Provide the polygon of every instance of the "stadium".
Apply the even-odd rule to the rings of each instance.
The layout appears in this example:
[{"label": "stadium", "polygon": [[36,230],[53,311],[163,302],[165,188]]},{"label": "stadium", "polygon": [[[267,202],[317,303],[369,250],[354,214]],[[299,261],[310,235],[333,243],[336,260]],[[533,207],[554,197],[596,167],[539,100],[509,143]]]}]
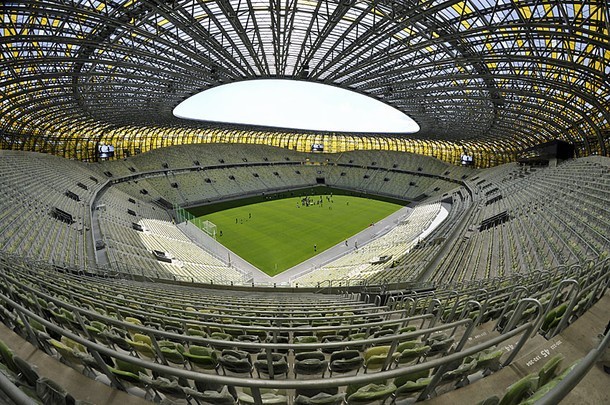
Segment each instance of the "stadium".
[{"label": "stadium", "polygon": [[[432,404],[609,404],[610,277],[610,6],[606,0],[380,0],[374,1],[246,0],[23,0],[1,2],[0,59],[0,402],[10,404]],[[180,118],[174,109],[201,92],[267,78],[328,85],[383,103],[412,118],[419,131],[346,131]],[[367,118],[381,128],[382,117]],[[298,110],[305,116],[312,104]]]}]

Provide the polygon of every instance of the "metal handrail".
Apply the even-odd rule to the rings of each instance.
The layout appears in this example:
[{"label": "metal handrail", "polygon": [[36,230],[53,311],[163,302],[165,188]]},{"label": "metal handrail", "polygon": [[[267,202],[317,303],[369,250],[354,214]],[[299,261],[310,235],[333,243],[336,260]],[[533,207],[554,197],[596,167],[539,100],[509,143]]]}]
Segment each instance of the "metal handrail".
[{"label": "metal handrail", "polygon": [[543,313],[537,328],[541,327],[545,317],[549,314],[549,312],[555,308],[555,302],[560,292],[567,286],[571,287],[567,296],[572,296],[572,302],[576,296],[577,298],[580,288],[578,281],[572,278],[562,280],[562,281],[557,284],[550,299],[546,305],[543,305]]},{"label": "metal handrail", "polygon": [[[325,317],[310,317],[306,316],[274,317],[261,317],[261,319],[280,321],[309,320],[325,320],[329,318]],[[251,319],[251,316],[237,315],[226,313],[221,314],[207,313],[196,313],[200,316],[205,318],[206,316],[213,317],[221,316],[226,318],[237,319]],[[374,316],[385,315],[388,311],[374,312],[373,311],[379,311],[379,307],[367,306],[364,305],[357,308],[346,309],[347,312],[358,310],[372,311],[368,315]],[[113,307],[120,308],[117,304],[110,304],[106,301],[102,301],[79,292],[72,292],[73,295],[84,298],[92,302],[98,302],[105,306],[109,305]],[[177,309],[158,305],[151,304],[144,302],[138,302],[138,304],[144,307],[149,307],[157,309],[165,309],[175,311]],[[315,308],[309,308],[310,311],[303,310],[302,313],[309,313],[312,311],[334,311],[337,309],[323,308]],[[364,315],[360,314],[358,315],[344,315],[333,318],[338,319],[360,318]],[[18,280],[12,279],[12,283],[23,287],[35,291],[32,287],[22,284]],[[263,310],[257,309],[252,311],[261,314],[269,313],[275,315],[276,311]],[[61,290],[61,286],[53,284],[51,288],[59,291],[64,294],[66,292]],[[224,309],[221,307],[212,307],[206,306],[207,309],[215,310],[216,309]],[[122,298],[125,302],[133,303],[133,301],[128,301],[127,298]],[[243,312],[243,307],[241,307],[239,312]],[[187,311],[183,311],[188,314],[193,315]],[[116,295],[111,297],[116,300]],[[130,309],[135,312],[139,310]],[[104,293],[103,296],[110,296]],[[399,309],[393,312],[400,312]],[[46,284],[45,288],[50,288]]]},{"label": "metal handrail", "polygon": [[524,334],[517,344],[515,348],[503,365],[504,366],[510,364],[527,340],[537,332],[537,325],[542,316],[542,305],[538,300],[531,298],[524,298],[519,302],[515,311],[503,333],[508,333],[522,317],[523,312],[528,305],[534,305],[537,309],[537,315],[533,322],[526,323],[526,325],[531,325],[528,331],[528,333]]},{"label": "metal handrail", "polygon": [[497,320],[494,326],[494,330],[497,330],[500,326],[501,323],[515,300],[519,299],[523,293],[528,294],[529,292],[526,287],[522,285],[519,285],[515,287],[506,301],[506,303]]},{"label": "metal handrail", "polygon": [[596,281],[592,282],[587,286],[581,290],[577,290],[575,295],[571,299],[565,312],[560,322],[550,334],[551,337],[556,335],[562,331],[567,325],[571,317],[573,311],[580,297],[585,296],[590,292],[592,292],[592,295],[587,305],[591,304],[595,297],[595,291],[604,283],[605,279],[610,279],[610,273],[600,276]]},{"label": "metal handrail", "polygon": [[[591,291],[591,297],[586,304],[588,308],[596,300],[596,292],[599,291],[600,287],[610,279],[610,273],[605,274],[600,276],[586,287],[578,291],[569,302],[565,312],[561,318],[561,320],[550,334],[551,337],[556,335],[566,328],[580,297],[586,296]],[[606,287],[605,285],[601,290],[600,297],[605,293]]]},{"label": "metal handrail", "polygon": [[[435,326],[431,322],[429,327],[412,332],[362,340],[352,341],[346,340],[338,342],[300,344],[288,343],[283,344],[270,342],[266,343],[256,343],[236,341],[228,341],[174,333],[135,324],[102,315],[56,299],[40,292],[39,296],[57,303],[61,306],[74,312],[78,316],[83,315],[88,318],[102,321],[109,325],[117,326],[150,336],[154,342],[157,336],[169,339],[177,339],[197,344],[209,344],[215,346],[230,346],[239,348],[306,349],[315,350],[319,348],[345,348],[349,346],[357,345],[390,343],[395,339],[412,338],[462,326],[466,326],[473,322],[469,319],[452,323]],[[421,321],[421,327],[428,320],[433,323],[435,317],[431,314],[423,314],[414,317],[395,319],[368,323],[341,325],[290,327],[275,326],[277,327],[248,326],[233,324],[213,324],[228,329],[248,329],[263,330],[272,333],[278,333],[287,331],[298,332],[306,331],[310,332],[336,330],[362,329],[387,325],[400,325],[404,326],[409,323]],[[0,297],[15,302],[13,297],[9,297],[0,292]],[[186,323],[195,323],[190,320],[182,319]],[[86,332],[85,327],[81,328]]]},{"label": "metal handrail", "polygon": [[[88,274],[97,274],[103,276],[108,273],[108,269],[90,266],[84,271]],[[471,285],[475,288],[480,287],[480,281],[471,281],[469,282],[455,283],[448,284],[444,287],[453,288],[460,285],[464,286]],[[552,269],[543,270],[554,274],[559,274],[563,272],[569,273],[569,270],[563,269],[567,266],[560,265]],[[608,265],[609,259],[602,256],[596,259],[591,259],[594,263],[594,265]],[[229,282],[225,283],[216,280],[213,285],[251,286],[251,283],[237,284]],[[12,257],[13,259],[22,261],[25,257],[5,252],[0,252],[0,256]],[[128,279],[134,279],[134,274],[130,272],[121,272],[116,275]],[[33,263],[39,263],[43,266],[47,266],[47,263],[31,258],[28,260]],[[313,291],[317,290],[315,285],[308,286],[301,286],[302,289],[309,288]],[[532,274],[542,273],[542,270],[534,269],[529,273]],[[363,288],[379,286],[380,285],[364,285]],[[399,286],[405,283],[392,283]],[[426,286],[431,287],[435,287],[434,283]],[[254,289],[261,286],[253,285]],[[204,283],[199,283],[202,285],[207,285]],[[577,263],[571,266],[579,265]],[[538,275],[542,277],[543,273]],[[566,273],[564,276],[569,277]],[[170,280],[162,280],[166,282]],[[327,280],[331,282],[334,280]]]},{"label": "metal handrail", "polygon": [[2,373],[0,373],[0,392],[2,392],[9,397],[9,399],[17,405],[35,405],[39,403],[27,395],[24,391],[22,391],[13,383]]},{"label": "metal handrail", "polygon": [[[299,388],[304,389],[337,387],[355,384],[366,384],[380,381],[420,371],[439,368],[439,366],[456,362],[490,347],[495,346],[522,333],[527,336],[531,332],[532,324],[528,323],[479,344],[451,354],[410,366],[391,369],[369,374],[329,378],[318,378],[309,380],[291,379],[282,380],[247,378],[201,373],[144,360],[122,352],[118,352],[106,346],[98,344],[60,327],[50,322],[10,299],[3,297],[5,303],[22,314],[39,322],[47,328],[85,346],[92,352],[105,355],[137,365],[162,375],[171,375],[191,380],[242,387],[260,388],[292,389]],[[272,346],[279,349],[289,345],[294,349],[311,349],[314,344],[282,345],[278,344]],[[388,338],[376,338],[366,340],[351,342],[360,345],[379,342]],[[319,344],[315,347],[334,347],[338,344],[328,343],[330,344]],[[237,342],[216,341],[226,345],[237,346]],[[397,339],[409,336],[411,334],[395,335],[392,339]],[[255,347],[262,347],[259,343]],[[465,320],[460,322],[467,324]],[[440,329],[440,326],[432,329]]]}]

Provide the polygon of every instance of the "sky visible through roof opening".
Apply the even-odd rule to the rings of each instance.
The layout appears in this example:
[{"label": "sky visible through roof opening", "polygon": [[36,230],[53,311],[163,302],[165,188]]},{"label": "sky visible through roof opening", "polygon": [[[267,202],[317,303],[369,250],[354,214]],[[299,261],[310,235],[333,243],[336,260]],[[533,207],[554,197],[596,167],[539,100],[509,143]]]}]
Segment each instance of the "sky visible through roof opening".
[{"label": "sky visible through roof opening", "polygon": [[221,85],[194,95],[179,104],[173,111],[174,115],[180,118],[227,123],[321,131],[395,133],[413,133],[419,131],[418,124],[402,112],[374,98],[340,88],[319,83],[282,79],[259,79]]}]

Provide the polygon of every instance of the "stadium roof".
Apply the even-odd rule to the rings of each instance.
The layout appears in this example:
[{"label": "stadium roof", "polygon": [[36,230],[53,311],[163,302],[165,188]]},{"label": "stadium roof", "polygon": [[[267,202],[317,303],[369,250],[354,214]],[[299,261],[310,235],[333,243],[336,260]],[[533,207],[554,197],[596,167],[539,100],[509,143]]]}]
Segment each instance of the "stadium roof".
[{"label": "stadium roof", "polygon": [[290,78],[327,83],[373,96],[405,112],[421,126],[418,138],[456,142],[491,142],[516,148],[560,138],[581,146],[583,153],[608,153],[610,118],[610,6],[607,0],[402,0],[398,1],[224,0],[22,0],[1,2],[0,64],[0,130],[6,134],[53,134],[83,130],[96,134],[131,126],[191,128],[194,124],[172,116],[173,108],[191,95],[220,84],[261,77]]}]

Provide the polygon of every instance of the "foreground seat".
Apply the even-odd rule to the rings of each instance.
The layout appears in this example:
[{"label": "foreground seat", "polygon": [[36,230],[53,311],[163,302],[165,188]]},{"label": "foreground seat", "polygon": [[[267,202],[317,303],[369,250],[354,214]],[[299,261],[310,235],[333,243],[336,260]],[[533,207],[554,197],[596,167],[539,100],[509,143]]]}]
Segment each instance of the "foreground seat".
[{"label": "foreground seat", "polygon": [[328,367],[328,362],[325,358],[324,354],[320,352],[307,352],[296,354],[295,359],[294,370],[295,378],[301,375],[308,375],[306,376],[317,375],[323,377]]},{"label": "foreground seat", "polygon": [[377,384],[373,383],[362,386],[348,386],[346,392],[347,404],[362,404],[383,403],[395,392],[397,387],[393,383],[385,384]]},{"label": "foreground seat", "polygon": [[223,373],[227,376],[227,372],[231,374],[235,374],[242,375],[246,374],[252,377],[252,366],[249,355],[247,352],[236,350],[228,349],[223,350],[219,359],[219,362],[223,369]]},{"label": "foreground seat", "polygon": [[334,372],[343,374],[355,371],[356,375],[364,363],[364,360],[360,354],[360,352],[356,350],[343,350],[331,354],[329,366],[330,375],[332,376]]}]

